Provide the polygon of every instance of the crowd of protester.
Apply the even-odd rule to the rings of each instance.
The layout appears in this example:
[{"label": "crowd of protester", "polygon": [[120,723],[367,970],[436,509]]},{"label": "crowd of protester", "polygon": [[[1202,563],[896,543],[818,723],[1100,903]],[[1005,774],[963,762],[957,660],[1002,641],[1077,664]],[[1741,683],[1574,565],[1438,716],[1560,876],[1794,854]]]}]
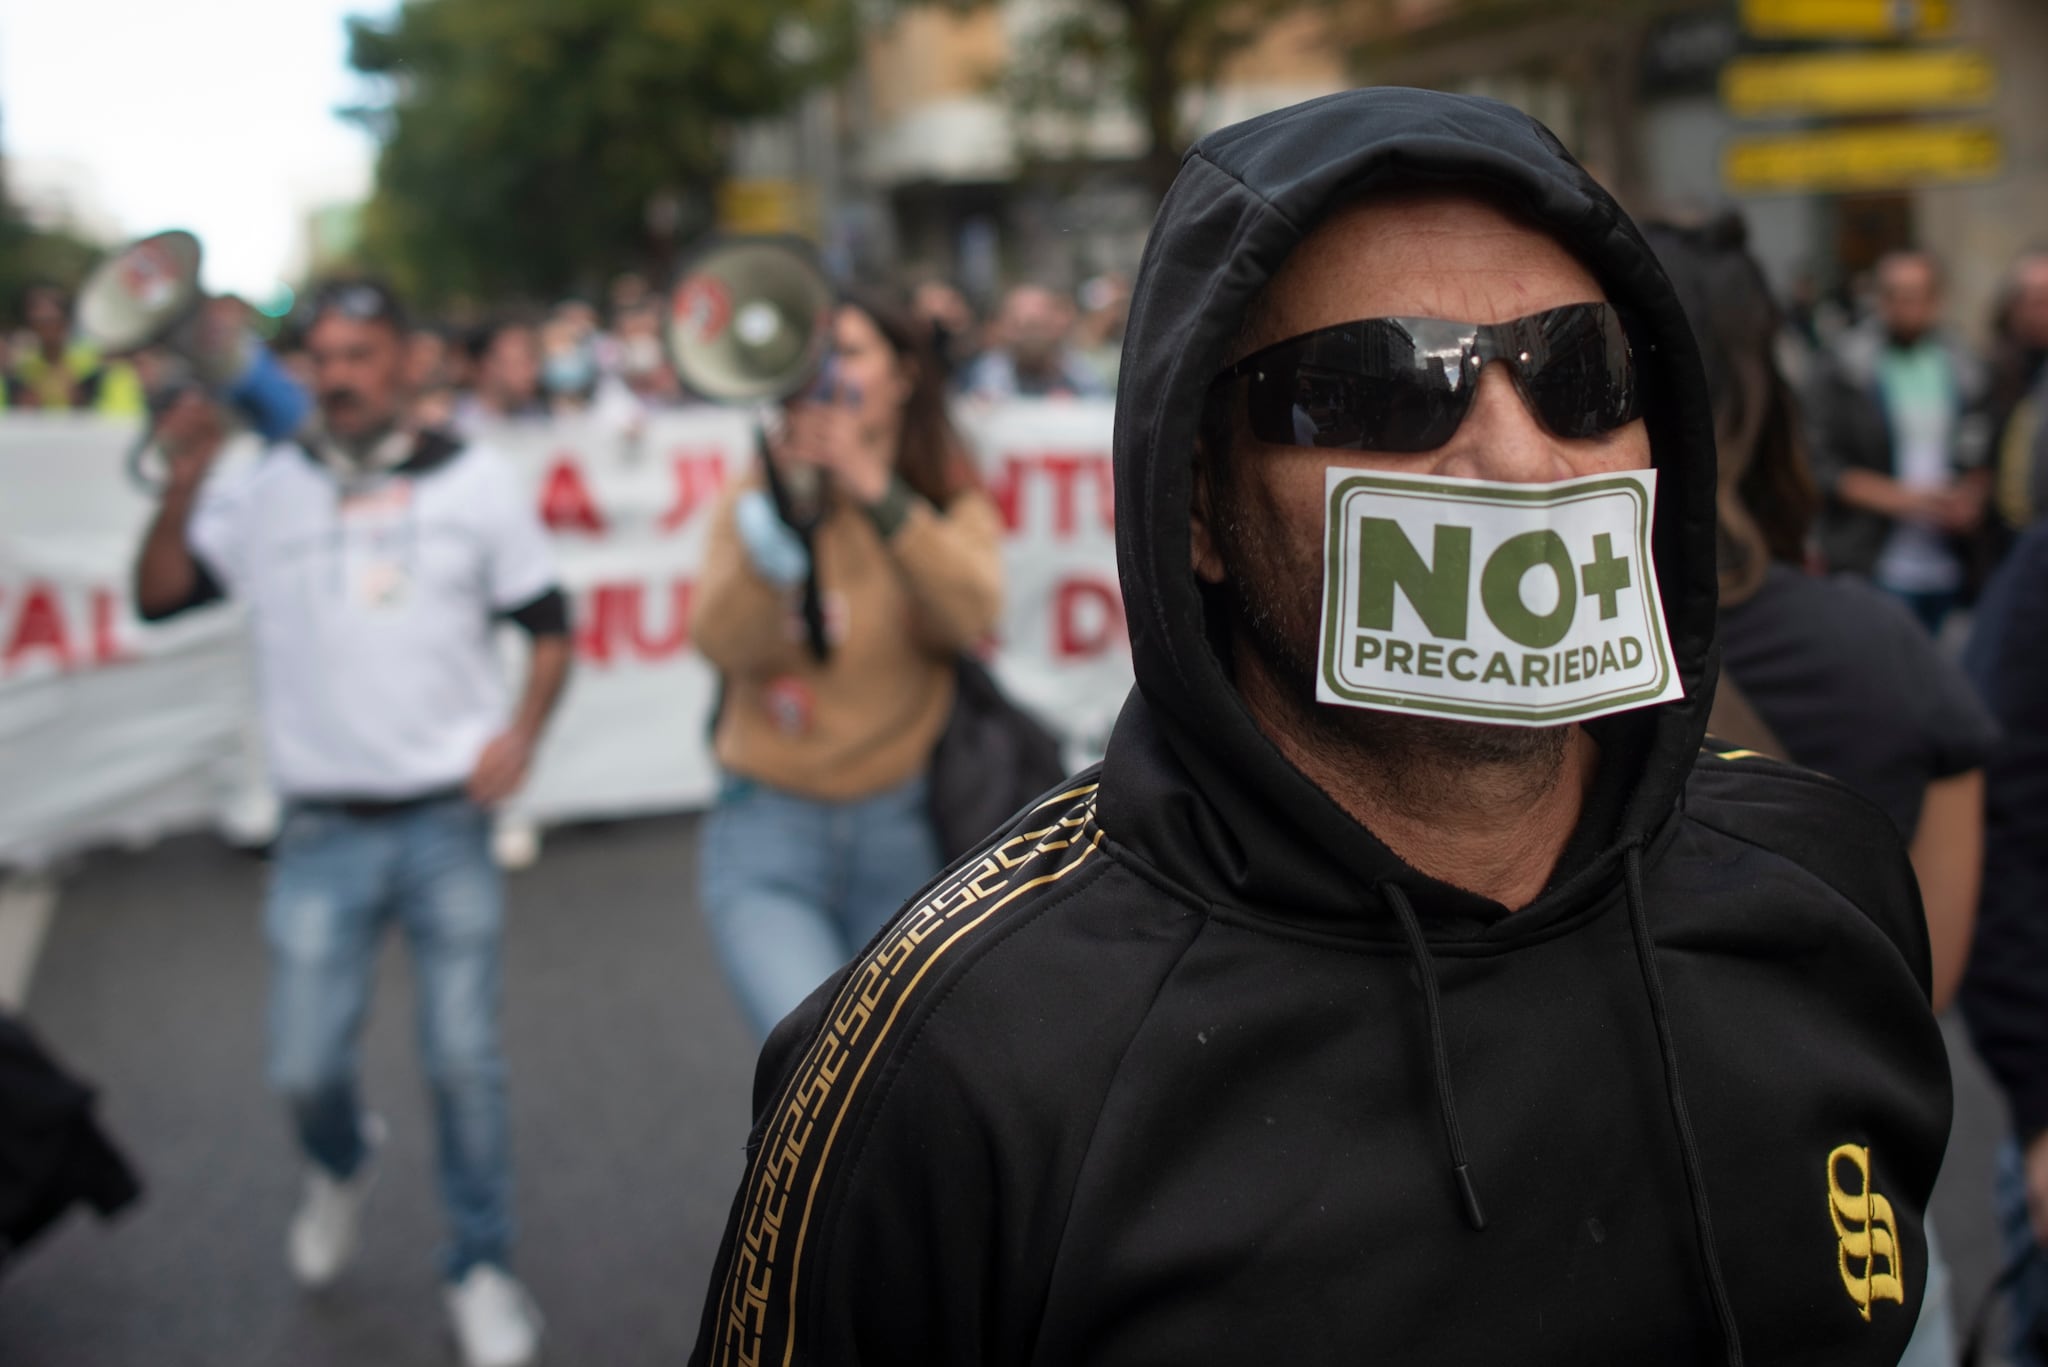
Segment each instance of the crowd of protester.
[{"label": "crowd of protester", "polygon": [[[581,299],[564,300],[550,309],[509,311],[468,326],[428,322],[414,330],[408,369],[420,421],[464,432],[504,419],[585,416],[627,431],[646,415],[694,401],[668,362],[662,301],[640,276],[628,274],[614,280],[602,309]],[[1038,284],[1020,284],[1005,292],[986,315],[978,313],[959,289],[939,279],[926,280],[906,293],[909,314],[926,333],[948,389],[959,396],[990,401],[1014,398],[1103,398],[1113,395],[1129,285],[1121,276],[1101,274],[1070,295]],[[299,332],[288,323],[273,341],[287,367],[304,376],[306,363]]]},{"label": "crowd of protester", "polygon": [[[1936,1008],[1958,1001],[2016,1116],[1998,1207],[2020,1264],[2021,1334],[2048,1317],[2048,1056],[2048,932],[2038,929],[2048,836],[2048,656],[2040,621],[2048,609],[2048,252],[2014,262],[1981,351],[1948,325],[1941,262],[1925,251],[1896,251],[1876,263],[1864,288],[1828,302],[1805,287],[1775,301],[1731,215],[1705,224],[1653,226],[1649,235],[1698,333],[1713,397],[1720,466],[1719,531],[1724,674],[1715,733],[1834,775],[1882,806],[1909,847],[1928,916]],[[949,282],[928,278],[903,295],[908,307],[849,305],[838,321],[842,353],[874,353],[878,489],[909,481],[912,527],[934,543],[920,600],[969,590],[945,639],[868,665],[892,699],[913,684],[931,696],[901,754],[876,758],[863,694],[842,729],[871,760],[872,773],[813,763],[836,734],[793,749],[744,708],[727,710],[717,732],[720,758],[733,773],[708,828],[705,896],[719,949],[755,1029],[763,1035],[939,864],[923,824],[922,772],[950,701],[951,658],[992,625],[997,590],[988,560],[993,513],[955,468],[964,455],[941,400],[1102,399],[1115,395],[1130,283],[1104,274],[1071,293],[1024,282],[980,312]],[[506,420],[582,417],[629,433],[650,414],[693,402],[666,355],[664,299],[644,278],[622,275],[598,304],[576,299],[467,326],[420,324],[404,335],[404,387],[414,426],[469,435]],[[0,347],[0,406],[8,412],[82,411],[127,418],[162,409],[149,358],[107,359],[74,335],[69,296],[44,284],[28,290]],[[808,573],[813,542],[789,549],[781,523],[744,514],[769,493],[748,489],[715,540],[698,636],[743,697],[762,651],[803,656],[772,612],[724,583],[761,590],[765,565],[787,563],[790,584]],[[844,836],[873,855],[878,892],[841,906],[819,889],[791,891],[786,849],[814,846],[791,833],[846,811],[863,816]],[[906,518],[898,507],[883,521],[846,514],[832,532],[875,559]],[[787,896],[783,924],[742,926],[728,909],[768,885]],[[288,319],[271,343],[285,366],[312,385],[304,334]],[[931,427],[929,470],[903,457],[920,422]],[[1946,1360],[1950,1330],[1934,1324],[1922,1362]],[[798,795],[773,808],[748,751],[781,791]],[[758,683],[783,687],[795,666],[780,657]],[[820,636],[801,668],[822,676],[829,650]],[[820,942],[808,958],[787,951],[808,933]]]},{"label": "crowd of protester", "polygon": [[[420,422],[464,432],[501,419],[586,415],[629,431],[644,415],[693,401],[669,364],[664,333],[664,302],[641,275],[617,276],[600,305],[572,297],[547,308],[508,309],[468,325],[428,320],[413,331],[407,370]],[[976,399],[1099,397],[1113,395],[1130,284],[1122,276],[1107,273],[1091,278],[1072,294],[1037,284],[1017,284],[980,313],[957,287],[932,277],[906,293],[910,315],[926,331],[949,391]],[[0,412],[92,412],[111,417],[141,417],[157,384],[161,357],[153,353],[119,359],[105,357],[73,327],[74,300],[64,286],[48,282],[31,285],[14,303],[10,328],[0,334]],[[309,375],[301,318],[266,329],[281,360],[303,382]]]}]

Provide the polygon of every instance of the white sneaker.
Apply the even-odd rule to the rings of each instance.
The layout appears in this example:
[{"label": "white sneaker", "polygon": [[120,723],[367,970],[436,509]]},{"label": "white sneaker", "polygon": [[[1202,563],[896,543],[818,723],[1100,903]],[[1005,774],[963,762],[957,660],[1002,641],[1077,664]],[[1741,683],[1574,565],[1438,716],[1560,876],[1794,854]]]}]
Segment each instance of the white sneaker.
[{"label": "white sneaker", "polygon": [[530,868],[537,860],[541,846],[541,835],[537,825],[526,817],[505,817],[495,828],[493,840],[493,853],[498,866],[503,870],[515,872]]},{"label": "white sneaker", "polygon": [[446,1300],[455,1335],[465,1367],[527,1367],[536,1360],[542,1321],[525,1289],[501,1268],[479,1263],[458,1283],[447,1287]]},{"label": "white sneaker", "polygon": [[389,1131],[378,1116],[366,1115],[360,1123],[365,1152],[354,1174],[346,1180],[336,1178],[315,1163],[308,1175],[303,1200],[289,1228],[288,1252],[291,1269],[302,1286],[314,1290],[330,1284],[346,1266],[357,1248],[361,1210],[374,1184],[380,1153]]}]

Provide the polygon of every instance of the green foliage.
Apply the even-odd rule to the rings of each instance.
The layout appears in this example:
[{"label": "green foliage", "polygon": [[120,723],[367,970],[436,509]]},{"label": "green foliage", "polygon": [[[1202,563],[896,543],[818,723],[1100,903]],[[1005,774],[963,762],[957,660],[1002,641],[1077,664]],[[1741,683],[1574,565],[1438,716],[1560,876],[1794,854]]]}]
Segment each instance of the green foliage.
[{"label": "green foliage", "polygon": [[22,294],[31,283],[52,282],[75,289],[104,253],[102,248],[66,232],[44,230],[29,223],[12,203],[0,198],[0,321],[15,323]]},{"label": "green foliage", "polygon": [[[1336,7],[1338,0],[1070,0],[1045,7],[1046,17],[1025,42],[1015,44],[1007,65],[993,81],[1019,119],[1021,150],[1028,156],[1058,159],[1079,149],[1074,134],[1089,115],[1103,111],[1105,96],[1132,112],[1145,132],[1146,147],[1141,156],[1143,174],[1155,192],[1162,194],[1174,177],[1189,136],[1185,118],[1191,96],[1215,85],[1230,57],[1251,44],[1274,19],[1290,13]],[[958,11],[974,10],[1001,0],[898,0],[906,4],[936,4]]]},{"label": "green foliage", "polygon": [[708,190],[724,170],[726,130],[733,121],[776,115],[843,70],[853,54],[853,17],[842,0],[407,0],[390,21],[350,20],[350,64],[387,84],[389,104],[351,112],[382,141],[375,193],[365,217],[365,255],[423,303],[461,297],[550,296],[593,285],[611,271],[661,265],[656,255],[708,225]]}]

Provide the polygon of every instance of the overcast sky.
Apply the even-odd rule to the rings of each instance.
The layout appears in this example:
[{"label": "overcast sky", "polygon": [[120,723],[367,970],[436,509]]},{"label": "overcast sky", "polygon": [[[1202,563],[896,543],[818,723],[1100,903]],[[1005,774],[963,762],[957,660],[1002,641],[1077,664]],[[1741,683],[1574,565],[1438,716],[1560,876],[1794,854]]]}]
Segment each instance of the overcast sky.
[{"label": "overcast sky", "polygon": [[374,149],[368,139],[333,113],[362,94],[345,61],[344,17],[352,13],[388,14],[393,0],[0,0],[0,151],[29,163],[74,163],[100,207],[129,235],[180,225],[202,236],[208,288],[260,298],[269,294],[302,253],[304,212],[314,204],[358,196],[367,189]]}]

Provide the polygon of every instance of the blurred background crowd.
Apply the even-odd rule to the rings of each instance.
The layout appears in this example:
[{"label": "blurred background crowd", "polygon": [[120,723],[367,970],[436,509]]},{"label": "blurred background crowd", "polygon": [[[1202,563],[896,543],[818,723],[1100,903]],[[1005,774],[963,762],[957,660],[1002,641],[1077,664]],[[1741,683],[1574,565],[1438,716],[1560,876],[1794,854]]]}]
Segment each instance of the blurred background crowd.
[{"label": "blurred background crowd", "polygon": [[[640,274],[615,276],[599,301],[570,296],[546,307],[503,309],[463,323],[430,319],[416,324],[409,342],[408,377],[420,423],[466,432],[506,420],[585,417],[629,431],[646,414],[705,400],[688,392],[667,358],[664,301]],[[948,391],[969,399],[1107,398],[1113,395],[1129,293],[1124,276],[1093,276],[1073,295],[1041,284],[1016,284],[982,310],[948,280],[924,279],[905,287],[909,305],[945,371]],[[72,292],[54,281],[35,281],[19,291],[10,332],[0,339],[5,411],[89,413],[118,418],[140,418],[152,400],[161,404],[167,366],[155,349],[118,359],[103,356],[74,330]],[[283,365],[310,390],[311,374],[300,320],[272,320],[232,296],[226,302],[240,324],[260,330]]]},{"label": "blurred background crowd", "polygon": [[[2048,7],[2035,0],[1095,0],[412,0],[368,17],[320,0],[318,79],[270,10],[240,12],[278,68],[250,71],[249,124],[293,107],[292,81],[322,92],[313,116],[354,130],[360,183],[286,197],[276,179],[214,168],[239,190],[186,200],[226,308],[311,389],[310,304],[332,279],[388,280],[412,313],[401,386],[412,424],[474,436],[508,423],[578,422],[629,438],[652,417],[697,403],[669,356],[670,288],[695,247],[714,233],[802,237],[838,284],[885,289],[915,331],[894,354],[932,367],[957,404],[1113,402],[1132,283],[1153,211],[1192,139],[1243,117],[1356,84],[1417,84],[1497,97],[1533,112],[1646,223],[1701,335],[1721,426],[1724,642],[1734,710],[1715,714],[1721,734],[1829,771],[1884,804],[1912,849],[1931,923],[1938,1007],[1959,996],[1993,1076],[1980,1071],[1959,1017],[1947,1019],[1959,1078],[1958,1125],[1937,1213],[1956,1276],[1933,1294],[1965,1313],[2012,1267],[2021,1328],[2048,1315],[2048,959],[2030,925],[2048,921],[2048,879],[2029,847],[2048,844],[2048,725],[2048,415]],[[287,1180],[247,1042],[256,1029],[255,873],[229,857],[180,843],[73,865],[42,967],[12,1003],[102,1082],[172,1227],[111,1254],[68,1234],[0,1283],[0,1360],[33,1363],[416,1362],[401,1278],[379,1275],[309,1316],[287,1295],[213,1296],[180,1241],[204,1225],[238,1277],[270,1276]],[[532,1227],[527,1276],[578,1361],[669,1361],[687,1337],[736,1166],[755,1033],[718,982],[715,951],[687,901],[694,815],[567,837],[511,891],[527,946],[508,949],[508,1034]],[[181,41],[120,0],[48,8],[0,0],[0,420],[77,413],[139,428],[169,410],[185,378],[163,351],[101,355],[77,328],[76,289],[109,246],[167,223],[112,209],[114,172],[49,131],[94,120],[41,96],[40,68],[76,68],[86,25],[128,26],[123,49]],[[400,1228],[369,1260],[411,1257],[434,1202],[399,1178]],[[36,961],[0,878],[0,969]],[[241,248],[237,221],[261,210],[288,224],[269,251]],[[629,1161],[665,1194],[619,1196],[604,1153]],[[1959,1321],[1916,1363],[1954,1360],[1969,1327]],[[373,1072],[403,1065],[388,1025],[369,1047]],[[593,1002],[631,1007],[624,1025],[579,1016]],[[237,158],[196,139],[181,154],[211,166]],[[644,1259],[670,1304],[648,1305]],[[590,908],[580,928],[542,915]]]}]

